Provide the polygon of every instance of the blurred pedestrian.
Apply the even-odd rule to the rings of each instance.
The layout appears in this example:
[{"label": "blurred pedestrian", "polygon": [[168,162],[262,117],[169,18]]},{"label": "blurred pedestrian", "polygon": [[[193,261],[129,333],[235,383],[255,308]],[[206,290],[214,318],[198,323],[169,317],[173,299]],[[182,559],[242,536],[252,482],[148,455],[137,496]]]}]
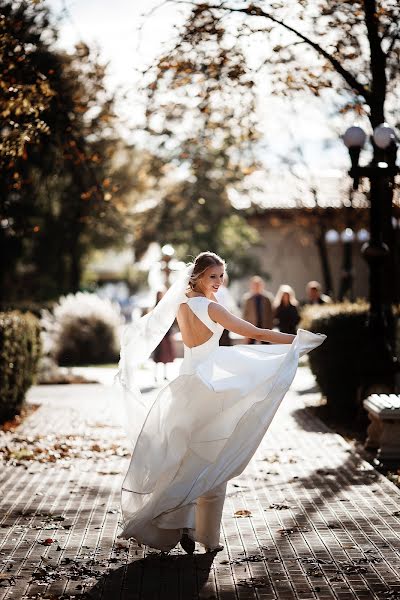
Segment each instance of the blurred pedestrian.
[{"label": "blurred pedestrian", "polygon": [[[264,282],[262,278],[258,276],[253,276],[250,281],[250,292],[244,296],[243,319],[260,328],[272,329],[273,325],[273,295],[264,290]],[[252,344],[256,343],[254,339],[249,339],[247,343]]]},{"label": "blurred pedestrian", "polygon": [[[167,378],[167,363],[172,363],[176,357],[173,345],[172,332],[172,326],[167,332],[164,337],[160,343],[155,349],[152,354],[152,358],[155,364],[155,380],[158,381],[158,364],[163,364],[163,379],[166,380]],[[156,306],[165,293],[161,290],[156,293]]]},{"label": "blurred pedestrian", "polygon": [[280,286],[273,304],[274,310],[274,325],[277,326],[280,331],[284,333],[296,334],[298,324],[300,320],[298,309],[298,302],[296,298],[294,290],[291,286],[285,284]]},{"label": "blurred pedestrian", "polygon": [[322,304],[331,303],[332,299],[327,295],[321,292],[321,285],[318,281],[312,280],[307,283],[306,288],[306,299],[305,304]]},{"label": "blurred pedestrian", "polygon": [[[218,303],[231,312],[237,315],[239,311],[238,307],[228,288],[229,282],[229,277],[225,272],[223,283],[215,294]],[[232,341],[229,331],[224,329],[219,342],[219,346],[232,346]]]}]

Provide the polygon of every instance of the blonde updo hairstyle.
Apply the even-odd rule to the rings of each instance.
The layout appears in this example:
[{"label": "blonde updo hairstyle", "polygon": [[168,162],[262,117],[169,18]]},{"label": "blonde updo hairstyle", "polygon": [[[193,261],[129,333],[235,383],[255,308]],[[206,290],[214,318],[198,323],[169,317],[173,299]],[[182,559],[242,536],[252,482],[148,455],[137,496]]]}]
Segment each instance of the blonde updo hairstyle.
[{"label": "blonde updo hairstyle", "polygon": [[193,271],[189,281],[189,286],[190,290],[194,291],[196,284],[208,268],[214,266],[218,266],[223,267],[226,271],[226,264],[224,260],[218,255],[210,251],[206,251],[201,253],[195,258]]}]

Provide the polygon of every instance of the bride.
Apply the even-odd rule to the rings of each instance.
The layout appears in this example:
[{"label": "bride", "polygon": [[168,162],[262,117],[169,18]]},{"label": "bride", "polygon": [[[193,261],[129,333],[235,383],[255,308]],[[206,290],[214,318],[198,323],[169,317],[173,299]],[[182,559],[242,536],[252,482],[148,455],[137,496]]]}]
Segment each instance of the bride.
[{"label": "bride", "polygon": [[[320,345],[326,336],[299,329],[296,336],[259,328],[237,317],[218,304],[215,295],[223,281],[225,266],[223,259],[211,252],[202,252],[183,272],[151,313],[126,327],[122,340],[118,378],[121,383],[129,419],[129,433],[134,447],[130,465],[123,484],[121,497],[123,521],[120,538],[134,538],[139,542],[167,552],[179,542],[187,553],[194,553],[196,540],[208,551],[220,551],[219,534],[227,481],[243,471],[260,443],[295,375],[299,357]],[[142,396],[136,384],[136,369],[151,353],[171,326],[176,317],[181,332],[184,346],[184,357],[179,376],[163,388],[156,397]],[[269,342],[269,345],[239,345],[232,347],[219,347],[219,340],[224,328],[248,338]]]}]

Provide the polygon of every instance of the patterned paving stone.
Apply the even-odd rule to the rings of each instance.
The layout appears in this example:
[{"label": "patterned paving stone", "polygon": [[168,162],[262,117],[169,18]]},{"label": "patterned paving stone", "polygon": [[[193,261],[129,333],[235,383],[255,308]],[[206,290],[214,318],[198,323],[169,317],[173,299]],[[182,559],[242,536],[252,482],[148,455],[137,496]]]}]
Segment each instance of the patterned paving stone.
[{"label": "patterned paving stone", "polygon": [[[223,519],[224,550],[216,555],[196,553],[192,558],[177,548],[167,555],[117,539],[119,512],[119,490],[128,459],[129,447],[122,428],[123,417],[118,400],[110,386],[113,373],[102,372],[103,385],[52,386],[32,388],[28,401],[39,406],[17,431],[1,434],[1,447],[8,460],[0,464],[0,600],[61,599],[84,598],[94,600],[221,600],[400,599],[400,506],[400,491],[359,457],[341,437],[331,431],[305,409],[305,402],[312,402],[314,395],[305,391],[312,388],[313,380],[307,368],[302,367],[260,448],[244,473],[229,484]],[[144,369],[142,385],[152,394],[151,372]]]}]

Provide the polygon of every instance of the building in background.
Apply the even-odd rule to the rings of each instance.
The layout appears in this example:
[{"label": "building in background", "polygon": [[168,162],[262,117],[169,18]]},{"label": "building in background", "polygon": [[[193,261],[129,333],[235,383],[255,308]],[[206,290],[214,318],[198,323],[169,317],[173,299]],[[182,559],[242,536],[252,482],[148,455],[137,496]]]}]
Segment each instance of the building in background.
[{"label": "building in background", "polygon": [[[292,285],[299,299],[304,298],[306,284],[311,278],[321,282],[323,291],[336,298],[355,299],[368,296],[368,268],[361,252],[362,246],[369,237],[369,204],[367,198],[367,188],[353,193],[347,179],[334,176],[313,178],[312,183],[290,177],[277,178],[269,182],[268,187],[250,195],[252,205],[245,208],[249,223],[258,230],[261,240],[254,252],[260,259],[262,271],[269,274],[267,288],[274,294],[282,283]],[[400,198],[397,190],[393,210],[393,229],[397,254],[400,240]]]}]

